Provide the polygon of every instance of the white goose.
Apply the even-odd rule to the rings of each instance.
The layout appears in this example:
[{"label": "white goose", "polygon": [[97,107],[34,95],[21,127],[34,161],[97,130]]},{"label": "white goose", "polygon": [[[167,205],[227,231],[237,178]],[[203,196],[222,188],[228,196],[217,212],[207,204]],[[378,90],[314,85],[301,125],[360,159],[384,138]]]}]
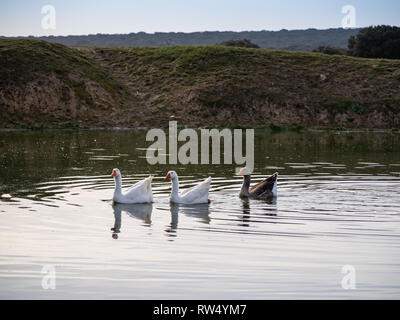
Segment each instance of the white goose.
[{"label": "white goose", "polygon": [[119,169],[113,169],[112,173],[112,177],[114,177],[115,183],[115,188],[113,197],[113,201],[119,203],[125,204],[142,203],[152,203],[153,199],[151,184],[153,178],[151,175],[147,178],[140,181],[133,185],[124,192],[122,192],[122,182],[121,173]]},{"label": "white goose", "polygon": [[210,201],[208,197],[211,184],[211,177],[209,177],[204,181],[193,187],[183,191],[179,195],[179,182],[177,173],[174,171],[169,171],[165,179],[171,179],[172,183],[172,189],[171,194],[170,201],[174,203],[187,204],[192,204],[209,203]]}]

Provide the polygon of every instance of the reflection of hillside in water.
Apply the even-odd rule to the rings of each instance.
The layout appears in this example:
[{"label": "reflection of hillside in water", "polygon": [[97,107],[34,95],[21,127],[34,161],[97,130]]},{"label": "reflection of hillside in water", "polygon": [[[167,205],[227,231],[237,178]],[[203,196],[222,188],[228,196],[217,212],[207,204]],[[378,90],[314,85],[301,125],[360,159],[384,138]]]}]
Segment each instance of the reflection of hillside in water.
[{"label": "reflection of hillside in water", "polygon": [[[139,174],[147,175],[149,173],[162,176],[170,169],[170,165],[149,165],[145,159],[146,149],[150,144],[145,139],[146,131],[123,130],[75,131],[60,130],[56,131],[0,131],[0,193],[9,194],[14,197],[28,198],[35,200],[56,195],[68,189],[70,183],[88,182],[86,187],[96,189],[102,184],[105,188],[110,188],[114,185],[108,175],[112,168],[119,167],[126,178],[137,178]],[[388,133],[330,132],[283,132],[273,133],[263,130],[255,130],[255,172],[269,174],[273,167],[279,168],[279,173],[285,175],[296,174],[300,171],[284,163],[291,162],[299,162],[305,164],[316,162],[326,162],[345,165],[347,171],[362,173],[366,172],[359,168],[357,161],[371,162],[380,164],[399,163],[400,136]],[[210,174],[216,177],[232,178],[236,168],[236,164],[215,166],[211,165],[178,165],[181,176],[188,175],[192,176]],[[382,173],[378,167],[368,167],[368,174]],[[96,177],[92,183],[88,180]],[[45,186],[37,184],[45,182]],[[304,167],[302,173],[308,168]]]}]

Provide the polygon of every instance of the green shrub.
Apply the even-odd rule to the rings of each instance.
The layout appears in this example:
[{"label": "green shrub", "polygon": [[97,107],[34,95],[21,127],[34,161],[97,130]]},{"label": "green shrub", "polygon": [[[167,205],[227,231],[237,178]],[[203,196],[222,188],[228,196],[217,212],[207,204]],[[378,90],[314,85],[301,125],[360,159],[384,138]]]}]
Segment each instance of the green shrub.
[{"label": "green shrub", "polygon": [[242,39],[240,40],[231,40],[223,42],[222,42],[218,45],[227,46],[235,47],[254,48],[260,48],[259,46],[251,42],[250,40],[246,39]]},{"label": "green shrub", "polygon": [[377,58],[400,59],[400,27],[381,25],[378,26],[361,29],[356,36],[351,36],[348,41],[348,49],[349,55],[367,58]]},{"label": "green shrub", "polygon": [[345,55],[347,54],[347,50],[342,48],[337,47],[323,46],[319,46],[313,50],[313,52],[324,53],[324,54],[337,55]]}]

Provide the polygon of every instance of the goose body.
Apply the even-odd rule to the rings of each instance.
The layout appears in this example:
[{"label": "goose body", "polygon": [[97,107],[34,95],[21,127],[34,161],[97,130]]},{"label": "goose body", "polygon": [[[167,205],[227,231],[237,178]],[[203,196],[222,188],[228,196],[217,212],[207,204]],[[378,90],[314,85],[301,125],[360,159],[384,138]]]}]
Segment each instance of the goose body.
[{"label": "goose body", "polygon": [[251,178],[250,171],[246,168],[244,168],[239,171],[238,175],[243,175],[243,184],[239,196],[244,197],[258,199],[269,199],[277,197],[277,185],[278,173],[275,173],[266,179],[260,182],[254,186],[250,188]]},{"label": "goose body", "polygon": [[208,177],[206,180],[191,188],[185,190],[180,193],[179,190],[179,181],[178,176],[175,171],[169,171],[165,179],[171,179],[172,185],[172,189],[170,199],[171,203],[186,204],[194,204],[209,203],[209,191],[211,184],[212,178]]},{"label": "goose body", "polygon": [[136,183],[127,189],[122,192],[122,179],[120,171],[117,169],[113,169],[112,175],[115,181],[115,188],[113,196],[113,201],[119,203],[125,204],[144,203],[152,203],[153,199],[151,184],[153,178],[154,177],[150,176]]}]

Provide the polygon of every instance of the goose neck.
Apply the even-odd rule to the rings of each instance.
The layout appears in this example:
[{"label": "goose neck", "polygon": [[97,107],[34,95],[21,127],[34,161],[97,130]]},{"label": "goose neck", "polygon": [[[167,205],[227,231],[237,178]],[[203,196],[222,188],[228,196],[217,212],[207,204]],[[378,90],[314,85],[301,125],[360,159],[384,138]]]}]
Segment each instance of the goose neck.
[{"label": "goose neck", "polygon": [[250,184],[251,180],[250,175],[245,175],[243,178],[243,183],[241,191],[242,196],[243,195],[248,195],[249,193]]},{"label": "goose neck", "polygon": [[116,176],[115,178],[114,176],[115,184],[115,192],[120,193],[121,193],[122,185],[122,180],[120,176]]},{"label": "goose neck", "polygon": [[178,195],[179,191],[179,181],[177,177],[172,179],[172,194],[174,195]]}]

